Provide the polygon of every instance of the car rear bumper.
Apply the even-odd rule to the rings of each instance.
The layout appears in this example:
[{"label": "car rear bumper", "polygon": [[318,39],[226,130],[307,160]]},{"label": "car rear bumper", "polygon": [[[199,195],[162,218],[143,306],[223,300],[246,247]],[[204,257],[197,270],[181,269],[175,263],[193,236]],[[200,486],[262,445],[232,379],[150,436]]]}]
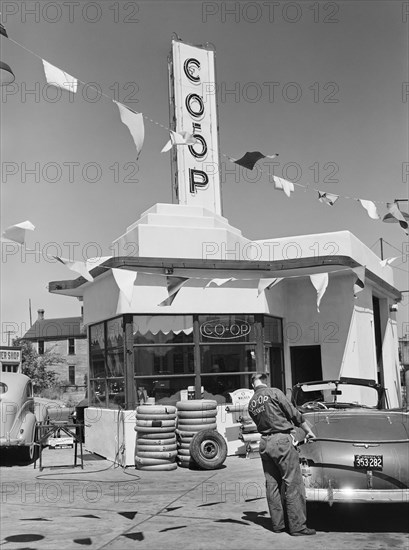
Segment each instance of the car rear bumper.
[{"label": "car rear bumper", "polygon": [[21,446],[26,445],[26,442],[23,440],[15,438],[8,438],[10,439],[4,438],[0,438],[0,447],[8,447]]},{"label": "car rear bumper", "polygon": [[377,503],[409,503],[409,488],[404,489],[388,490],[353,489],[328,489],[306,488],[306,496],[307,502],[328,502],[330,505],[337,502]]}]

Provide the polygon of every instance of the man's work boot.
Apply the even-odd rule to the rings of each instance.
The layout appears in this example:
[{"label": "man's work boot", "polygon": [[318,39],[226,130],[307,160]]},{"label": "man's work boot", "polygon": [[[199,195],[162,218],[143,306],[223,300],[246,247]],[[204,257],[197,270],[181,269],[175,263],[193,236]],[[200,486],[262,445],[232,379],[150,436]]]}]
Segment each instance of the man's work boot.
[{"label": "man's work boot", "polygon": [[304,536],[315,535],[316,533],[315,529],[305,528],[303,530],[296,532],[291,533],[290,532],[291,536]]}]

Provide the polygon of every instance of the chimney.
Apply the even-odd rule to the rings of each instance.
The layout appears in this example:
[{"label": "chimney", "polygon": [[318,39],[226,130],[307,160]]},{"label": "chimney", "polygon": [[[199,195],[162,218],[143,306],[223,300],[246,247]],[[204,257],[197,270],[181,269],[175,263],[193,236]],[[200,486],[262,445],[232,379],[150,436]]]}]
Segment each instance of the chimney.
[{"label": "chimney", "polygon": [[38,314],[38,320],[44,320],[44,309],[39,309],[37,310]]}]

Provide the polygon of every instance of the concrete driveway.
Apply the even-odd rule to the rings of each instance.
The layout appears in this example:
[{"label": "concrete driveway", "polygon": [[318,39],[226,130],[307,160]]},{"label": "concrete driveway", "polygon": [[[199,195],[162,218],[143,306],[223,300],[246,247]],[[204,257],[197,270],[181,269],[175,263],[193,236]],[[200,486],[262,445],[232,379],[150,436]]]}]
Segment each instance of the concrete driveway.
[{"label": "concrete driveway", "polygon": [[8,550],[67,549],[84,547],[111,550],[136,549],[242,549],[349,549],[409,548],[408,505],[333,505],[308,506],[309,525],[318,531],[316,536],[295,538],[287,534],[274,534],[270,529],[260,458],[228,457],[222,469],[211,471],[180,469],[168,472],[146,472],[128,468],[124,470],[101,458],[86,452],[84,456],[84,469],[68,467],[73,461],[73,449],[43,450],[43,466],[47,467],[41,472],[32,465],[20,466],[7,462],[0,469],[2,503],[1,510],[1,546]]}]

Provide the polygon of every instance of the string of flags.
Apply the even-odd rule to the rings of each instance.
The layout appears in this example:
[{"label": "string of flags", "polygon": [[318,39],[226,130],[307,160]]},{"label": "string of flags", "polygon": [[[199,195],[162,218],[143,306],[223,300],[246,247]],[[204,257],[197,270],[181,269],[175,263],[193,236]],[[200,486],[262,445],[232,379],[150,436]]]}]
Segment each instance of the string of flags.
[{"label": "string of flags", "polygon": [[[159,307],[171,306],[182,287],[192,279],[208,281],[203,288],[207,289],[214,285],[219,287],[238,280],[253,280],[258,279],[257,297],[264,293],[285,279],[305,277],[307,275],[295,275],[269,278],[261,277],[228,277],[224,278],[194,277],[184,277],[143,271],[139,273],[166,277],[167,298],[158,304]],[[137,271],[127,269],[113,268],[106,266],[101,266],[105,269],[111,271],[119,291],[116,314],[120,314],[127,311],[132,302],[134,285],[138,275]],[[71,260],[57,256],[50,257],[56,260],[72,271],[80,275],[88,282],[94,281],[90,271],[113,257],[111,256],[103,256],[80,261]],[[26,231],[34,231],[35,226],[28,220],[9,227],[2,233],[3,238],[20,245],[25,244]],[[316,291],[316,300],[317,312],[320,313],[320,304],[329,283],[329,272],[308,275]],[[353,284],[353,291],[354,297],[365,288],[365,266],[359,266],[355,268],[345,268],[331,272],[352,270],[356,277]],[[380,260],[380,264],[383,268],[404,256],[400,255]]]},{"label": "string of flags", "polygon": [[[143,119],[148,120],[154,124],[167,130],[171,137],[160,152],[166,152],[176,146],[191,146],[197,144],[197,139],[188,132],[175,132],[163,125],[153,120],[144,114],[136,112],[109,96],[101,94],[118,106],[122,123],[128,127],[136,148],[136,158],[138,159],[143,146],[145,133]],[[86,84],[86,83],[53,65],[31,50],[9,37],[5,28],[2,24],[0,30],[1,35],[35,56],[42,61],[45,75],[48,84],[58,87],[71,93],[77,93],[78,83]],[[264,158],[276,158],[278,153],[267,155],[259,151],[246,152],[241,158],[236,159],[222,153],[228,160],[249,170],[253,170],[258,162]],[[375,201],[381,204],[386,204],[388,213],[381,220],[386,222],[393,221],[398,222],[408,236],[408,215],[400,211],[398,202],[386,202]],[[283,191],[287,197],[291,197],[295,185],[309,190],[310,186],[292,182],[267,172],[274,182],[275,189]],[[377,220],[381,219],[379,215],[374,201],[353,197],[343,196],[343,198],[358,201],[367,212],[368,216],[372,219]],[[318,194],[318,200],[330,207],[342,196],[313,188]]]}]

